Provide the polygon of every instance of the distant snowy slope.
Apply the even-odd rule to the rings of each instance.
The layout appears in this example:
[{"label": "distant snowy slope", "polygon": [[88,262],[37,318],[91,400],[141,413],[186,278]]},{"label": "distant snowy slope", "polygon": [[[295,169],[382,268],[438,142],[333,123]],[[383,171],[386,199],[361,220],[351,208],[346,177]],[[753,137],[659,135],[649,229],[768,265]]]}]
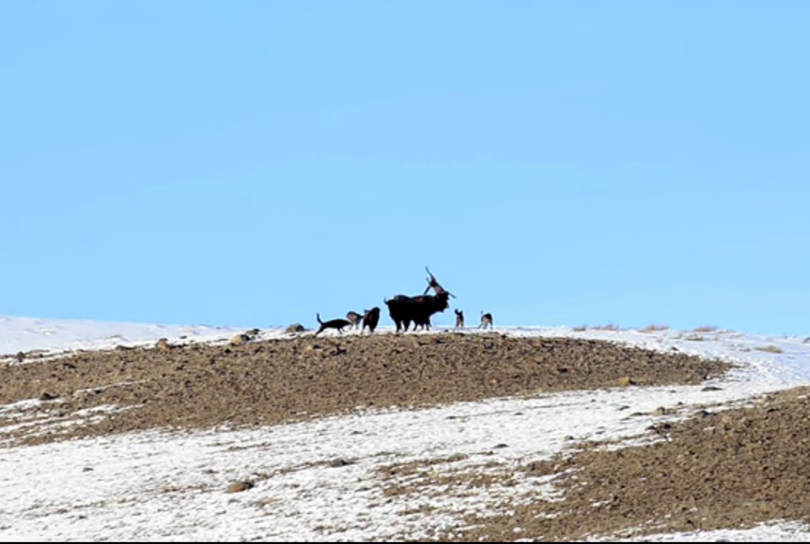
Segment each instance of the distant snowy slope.
[{"label": "distant snowy slope", "polygon": [[198,326],[186,326],[104,322],[73,320],[58,320],[0,316],[0,356],[35,350],[54,352],[78,349],[111,349],[118,345],[134,345],[151,343],[162,337],[176,341],[183,339],[197,341],[211,341],[229,337],[243,330],[228,327]]}]

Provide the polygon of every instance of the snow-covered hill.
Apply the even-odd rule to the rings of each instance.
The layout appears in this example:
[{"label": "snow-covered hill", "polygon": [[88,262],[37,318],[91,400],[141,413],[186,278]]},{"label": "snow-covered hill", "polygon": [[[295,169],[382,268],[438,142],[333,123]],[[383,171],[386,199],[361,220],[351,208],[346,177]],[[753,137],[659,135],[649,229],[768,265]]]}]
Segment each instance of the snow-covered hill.
[{"label": "snow-covered hill", "polygon": [[[432,530],[458,525],[462,512],[485,511],[498,500],[553,492],[542,478],[528,478],[517,486],[471,489],[463,494],[428,494],[396,500],[382,493],[380,467],[429,460],[439,469],[484,471],[550,457],[581,440],[638,439],[655,420],[657,407],[672,417],[688,417],[694,405],[725,402],[742,404],[755,395],[810,383],[810,346],[803,338],[755,336],[720,330],[697,332],[508,327],[495,330],[508,335],[603,339],[663,351],[673,350],[727,360],[740,365],[708,391],[702,386],[627,388],[540,395],[533,398],[505,398],[419,410],[359,410],[354,415],[243,431],[220,429],[191,434],[150,432],[3,450],[0,456],[0,540],[374,540],[396,538],[426,539]],[[171,340],[218,342],[240,331],[228,328],[143,325],[0,318],[0,355],[40,349],[53,353],[77,349],[98,349],[150,343],[165,336]],[[799,524],[781,523],[744,531],[664,535],[660,539],[808,540],[810,529]],[[0,406],[0,425],[15,424],[8,415],[35,406],[40,401],[31,398],[16,406]],[[229,483],[243,478],[259,481],[251,493],[229,494],[222,491]],[[281,330],[261,331],[264,338],[285,336]],[[335,466],[334,459],[352,461]],[[429,522],[419,512],[430,511]],[[628,419],[629,413],[646,415]]]}]

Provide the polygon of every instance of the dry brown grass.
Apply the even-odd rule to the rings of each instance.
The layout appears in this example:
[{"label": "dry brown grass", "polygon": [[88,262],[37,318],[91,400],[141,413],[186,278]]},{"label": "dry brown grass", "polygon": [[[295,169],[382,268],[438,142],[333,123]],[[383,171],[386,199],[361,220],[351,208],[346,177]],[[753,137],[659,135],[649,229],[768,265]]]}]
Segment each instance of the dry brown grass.
[{"label": "dry brown grass", "polygon": [[758,351],[766,352],[770,353],[774,353],[778,354],[783,353],[783,349],[779,348],[778,346],[772,345],[767,345],[769,346],[759,347],[755,347],[754,349]]},{"label": "dry brown grass", "polygon": [[582,332],[587,330],[589,326],[585,325],[581,325],[573,328],[574,331],[578,332]]},{"label": "dry brown grass", "polygon": [[698,334],[692,334],[685,337],[685,340],[692,341],[704,341],[705,339],[702,335]]},{"label": "dry brown grass", "polygon": [[704,333],[709,332],[713,332],[717,331],[720,327],[713,325],[709,325],[705,326],[702,326],[695,328],[693,332]]},{"label": "dry brown grass", "polygon": [[597,330],[610,331],[617,331],[621,330],[619,326],[611,322],[607,324],[593,327],[593,329]]},{"label": "dry brown grass", "polygon": [[665,324],[650,324],[639,331],[645,333],[659,331],[669,330],[669,325]]}]

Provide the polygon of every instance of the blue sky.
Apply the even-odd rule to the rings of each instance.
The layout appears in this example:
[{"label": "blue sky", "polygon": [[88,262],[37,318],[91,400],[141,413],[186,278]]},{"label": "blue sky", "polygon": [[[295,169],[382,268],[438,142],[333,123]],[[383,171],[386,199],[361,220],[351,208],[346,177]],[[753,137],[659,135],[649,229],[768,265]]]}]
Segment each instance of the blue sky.
[{"label": "blue sky", "polygon": [[[683,329],[710,324],[747,332],[810,335],[809,103],[810,4],[802,1],[398,1],[29,0],[0,3],[0,165],[5,233],[0,239],[0,315],[264,327],[299,322],[313,327],[316,311],[326,318],[382,304],[383,297],[423,292],[427,264],[471,320],[488,310],[499,325],[619,325],[633,328],[659,322]],[[453,324],[450,311],[434,317],[434,324]]]}]

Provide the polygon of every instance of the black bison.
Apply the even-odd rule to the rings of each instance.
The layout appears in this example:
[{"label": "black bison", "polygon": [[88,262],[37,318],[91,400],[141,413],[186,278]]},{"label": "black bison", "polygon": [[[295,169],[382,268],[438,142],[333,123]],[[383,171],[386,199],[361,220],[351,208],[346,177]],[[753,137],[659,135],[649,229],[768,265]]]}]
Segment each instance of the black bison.
[{"label": "black bison", "polygon": [[[456,297],[442,287],[426,265],[426,270],[429,275],[427,279],[428,285],[423,295],[411,297],[399,294],[390,300],[383,300],[389,309],[389,313],[396,326],[397,333],[401,330],[407,331],[412,321],[414,325],[414,331],[420,326],[429,330],[431,325],[430,318],[434,313],[442,312],[449,307],[449,297]],[[435,295],[427,295],[431,288],[435,291]]]},{"label": "black bison", "polygon": [[434,313],[442,312],[449,307],[448,301],[450,294],[445,291],[435,295],[423,295],[412,297],[398,295],[389,300],[383,300],[388,307],[391,318],[396,324],[396,332],[402,330],[407,331],[412,321],[415,326],[421,326],[430,330],[430,318]]}]

